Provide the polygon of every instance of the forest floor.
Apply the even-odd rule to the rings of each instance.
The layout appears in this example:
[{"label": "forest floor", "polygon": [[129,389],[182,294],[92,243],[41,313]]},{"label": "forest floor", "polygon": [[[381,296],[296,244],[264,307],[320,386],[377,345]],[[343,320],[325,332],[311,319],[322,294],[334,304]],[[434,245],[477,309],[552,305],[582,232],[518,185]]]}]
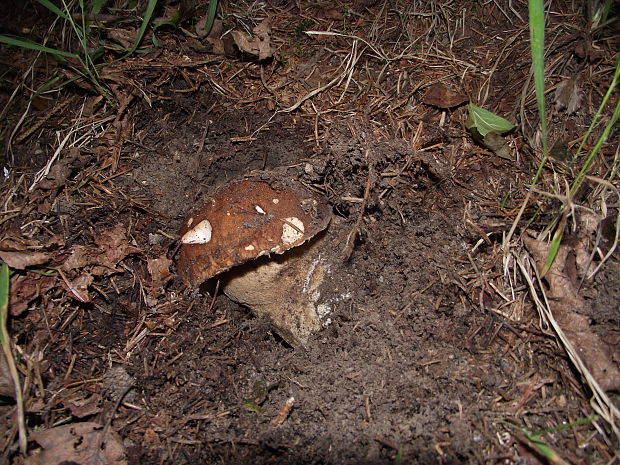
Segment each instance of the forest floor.
[{"label": "forest floor", "polygon": [[[543,154],[531,65],[527,2],[418,2],[358,0],[351,2],[220,2],[214,30],[207,36],[202,29],[208,2],[160,2],[150,25],[174,16],[177,23],[148,29],[137,52],[123,57],[113,46],[132,48],[146,4],[125,10],[123,1],[101,11],[89,31],[106,48],[93,62],[99,73],[79,77],[84,61],[69,57],[64,63],[38,51],[0,44],[3,160],[0,257],[11,269],[7,326],[25,408],[21,414],[7,357],[0,358],[0,463],[23,464],[431,464],[610,464],[619,461],[620,265],[617,252],[619,134],[614,126],[576,193],[569,190],[619,100],[615,91],[590,138],[584,136],[613,78],[618,48],[618,23],[597,26],[577,2],[551,2],[546,20],[546,97],[551,154],[535,187],[529,189]],[[217,278],[196,290],[176,274],[180,232],[183,221],[232,181],[263,176],[298,180],[328,201],[343,239],[332,244],[328,323],[302,347],[289,346],[270,322],[218,292]],[[67,25],[40,4],[15,1],[0,27],[2,34],[24,36],[55,49],[79,51]],[[515,123],[516,129],[499,137],[506,150],[500,154],[475,140],[467,126],[468,101]],[[561,228],[566,230],[553,268],[540,277],[552,235]],[[20,450],[20,436],[27,436],[28,452]],[[61,78],[36,95],[35,91],[55,77]],[[584,139],[584,153],[572,160]]]}]

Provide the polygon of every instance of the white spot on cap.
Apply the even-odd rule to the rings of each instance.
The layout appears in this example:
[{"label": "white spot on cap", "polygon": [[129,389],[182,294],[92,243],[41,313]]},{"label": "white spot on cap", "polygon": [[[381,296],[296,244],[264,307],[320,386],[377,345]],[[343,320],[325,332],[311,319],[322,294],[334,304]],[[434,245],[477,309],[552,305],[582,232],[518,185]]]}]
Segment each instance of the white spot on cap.
[{"label": "white spot on cap", "polygon": [[253,251],[255,249],[254,245],[250,244],[251,245],[247,245],[244,249],[247,251]]},{"label": "white spot on cap", "polygon": [[255,208],[258,213],[261,214],[265,215],[267,213],[258,205],[256,205]]},{"label": "white spot on cap", "polygon": [[303,222],[296,217],[289,217],[285,219],[282,230],[281,240],[284,245],[292,244],[302,238],[305,230]]},{"label": "white spot on cap", "polygon": [[274,204],[278,204],[279,203],[279,199],[277,198],[273,198],[272,201]]},{"label": "white spot on cap", "polygon": [[204,244],[208,243],[211,239],[212,232],[212,228],[211,224],[208,220],[204,220],[199,223],[191,230],[185,233],[181,239],[182,244]]}]

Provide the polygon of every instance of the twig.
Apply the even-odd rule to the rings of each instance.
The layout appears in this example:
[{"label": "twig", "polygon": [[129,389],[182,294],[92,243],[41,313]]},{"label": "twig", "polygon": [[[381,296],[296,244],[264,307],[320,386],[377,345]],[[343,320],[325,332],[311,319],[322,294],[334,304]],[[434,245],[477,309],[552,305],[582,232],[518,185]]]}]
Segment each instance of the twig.
[{"label": "twig", "polygon": [[373,182],[374,172],[374,165],[370,159],[370,148],[367,141],[366,154],[366,158],[368,162],[368,175],[359,214],[353,227],[347,236],[343,253],[343,261],[349,260],[353,251],[355,240],[359,232],[368,201]]}]

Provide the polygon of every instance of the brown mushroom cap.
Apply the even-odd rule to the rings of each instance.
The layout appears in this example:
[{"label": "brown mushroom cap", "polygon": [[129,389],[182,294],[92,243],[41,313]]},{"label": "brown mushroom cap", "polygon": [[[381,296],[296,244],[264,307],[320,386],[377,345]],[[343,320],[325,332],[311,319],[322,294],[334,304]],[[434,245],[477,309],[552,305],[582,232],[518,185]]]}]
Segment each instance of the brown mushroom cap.
[{"label": "brown mushroom cap", "polygon": [[181,244],[177,269],[180,276],[192,285],[198,285],[210,278],[235,266],[264,255],[273,253],[280,254],[302,244],[327,227],[331,217],[332,211],[325,198],[309,190],[297,181],[279,182],[273,187],[265,181],[253,180],[243,180],[229,185],[208,199],[205,206],[185,220],[180,232]]}]

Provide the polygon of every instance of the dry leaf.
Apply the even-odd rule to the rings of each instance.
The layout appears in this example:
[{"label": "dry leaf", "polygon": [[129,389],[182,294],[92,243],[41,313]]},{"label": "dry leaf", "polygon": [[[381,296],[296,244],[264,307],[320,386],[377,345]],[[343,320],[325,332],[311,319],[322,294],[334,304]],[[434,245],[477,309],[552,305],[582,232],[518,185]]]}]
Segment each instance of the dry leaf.
[{"label": "dry leaf", "polygon": [[133,253],[139,253],[141,250],[129,244],[125,227],[119,223],[113,229],[101,232],[99,236],[95,237],[95,241],[105,255],[107,263],[101,263],[111,267],[116,266],[119,262],[127,256]]},{"label": "dry leaf", "polygon": [[62,400],[64,406],[70,410],[72,415],[78,418],[83,418],[94,415],[102,411],[101,407],[99,405],[101,401],[101,396],[98,394],[94,394],[87,398],[83,398],[78,394]]},{"label": "dry leaf", "polygon": [[147,259],[147,267],[152,279],[152,287],[156,290],[160,290],[165,282],[170,278],[172,274],[169,269],[172,263],[173,262],[164,255],[160,257],[155,259]]},{"label": "dry leaf", "polygon": [[[570,278],[565,272],[567,260],[571,249],[564,243],[560,248],[553,264],[545,276],[549,286],[548,294],[550,309],[554,318],[587,367],[603,390],[620,390],[620,371],[613,361],[613,354],[616,349],[609,346],[592,330],[589,318],[584,315],[586,303],[579,295]],[[548,244],[525,235],[523,241],[541,269],[545,262],[549,248]]]},{"label": "dry leaf", "polygon": [[105,431],[103,426],[93,422],[85,422],[59,426],[31,434],[30,439],[34,440],[42,447],[41,451],[30,456],[24,461],[25,465],[57,465],[71,463],[77,463],[81,465],[126,465],[126,453],[118,435],[113,430]]},{"label": "dry leaf", "polygon": [[231,32],[231,34],[237,46],[242,52],[257,56],[259,60],[263,60],[272,57],[274,52],[270,44],[271,25],[269,19],[265,19],[257,26],[253,30],[253,37],[249,38],[245,32],[235,30]]},{"label": "dry leaf", "polygon": [[84,164],[87,156],[81,154],[78,148],[72,148],[63,153],[62,157],[52,166],[48,174],[37,184],[37,188],[45,190],[49,190],[56,189],[65,185],[67,180],[74,171]]},{"label": "dry leaf", "polygon": [[468,101],[468,97],[462,94],[456,92],[450,89],[441,83],[437,83],[430,86],[422,99],[423,103],[445,109],[456,107]]},{"label": "dry leaf", "polygon": [[578,76],[574,76],[563,80],[558,85],[555,92],[556,110],[559,111],[566,109],[566,113],[569,115],[576,113],[581,105],[581,98],[582,92],[579,83]]},{"label": "dry leaf", "polygon": [[88,292],[88,288],[94,280],[93,276],[89,273],[81,273],[76,279],[70,280],[67,279],[69,287],[69,291],[74,298],[82,302],[91,302],[91,297]]},{"label": "dry leaf", "polygon": [[24,252],[4,251],[0,251],[0,257],[10,268],[22,270],[30,266],[40,265],[49,261],[50,257],[46,253],[40,252]]},{"label": "dry leaf", "polygon": [[119,224],[110,230],[101,232],[95,239],[95,241],[99,247],[79,246],[74,246],[71,250],[71,254],[62,265],[62,269],[66,271],[83,268],[89,265],[95,265],[91,271],[94,276],[114,274],[123,271],[115,266],[128,255],[140,252],[140,249],[129,244],[125,227]]},{"label": "dry leaf", "polygon": [[112,29],[108,30],[107,35],[110,40],[119,44],[123,47],[127,49],[131,49],[136,39],[137,33],[135,29],[130,28],[124,29]]},{"label": "dry leaf", "polygon": [[10,293],[9,310],[11,315],[17,316],[24,312],[28,307],[29,303],[57,285],[56,284],[56,278],[52,276],[47,276],[31,273],[24,275],[20,275],[16,274],[10,278]]}]

